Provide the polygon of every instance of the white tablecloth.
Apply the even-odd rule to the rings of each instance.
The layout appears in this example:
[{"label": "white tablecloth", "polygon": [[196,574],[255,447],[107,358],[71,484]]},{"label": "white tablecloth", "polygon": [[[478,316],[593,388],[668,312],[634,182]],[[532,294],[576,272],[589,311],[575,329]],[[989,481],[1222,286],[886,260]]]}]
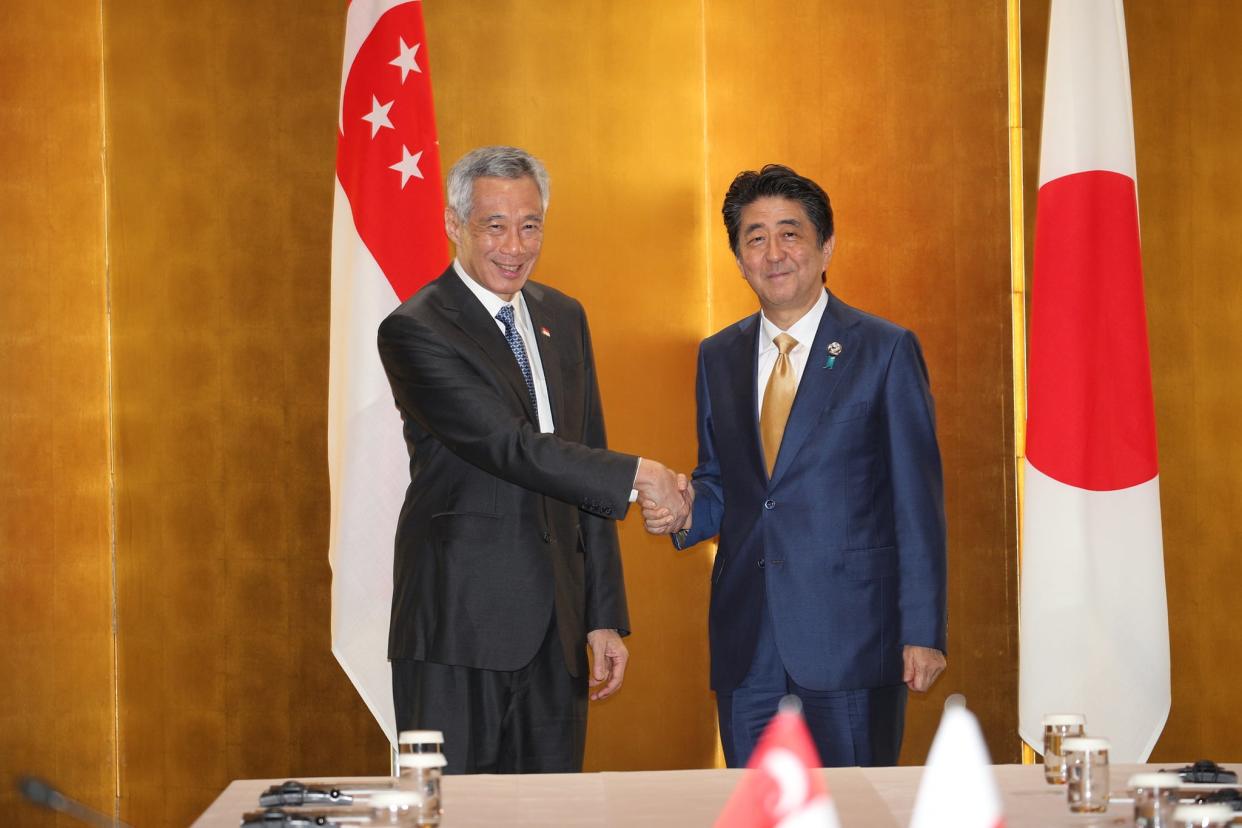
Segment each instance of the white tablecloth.
[{"label": "white tablecloth", "polygon": [[[444,828],[521,828],[666,826],[670,828],[710,827],[744,770],[688,770],[503,776],[492,775],[454,776],[443,778]],[[821,771],[834,800],[843,828],[902,828],[909,823],[922,767],[828,769]],[[1120,824],[1117,818],[1130,818],[1131,804],[1114,803],[1106,815],[1071,815],[1065,803],[1065,787],[1045,784],[1042,766],[1004,765],[993,768],[1004,802],[1007,828],[1082,828]],[[256,810],[259,792],[284,780],[239,780],[232,782],[194,824],[198,828],[235,828],[244,812]],[[1111,768],[1114,791],[1122,792],[1131,773],[1179,766],[1180,762],[1158,766],[1122,765]],[[353,782],[375,782],[380,780],[355,778]]]}]

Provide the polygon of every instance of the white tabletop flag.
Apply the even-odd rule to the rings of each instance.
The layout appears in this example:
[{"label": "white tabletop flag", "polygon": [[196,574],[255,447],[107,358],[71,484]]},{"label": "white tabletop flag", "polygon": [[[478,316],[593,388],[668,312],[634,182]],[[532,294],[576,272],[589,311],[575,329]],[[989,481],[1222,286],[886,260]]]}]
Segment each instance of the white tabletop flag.
[{"label": "white tabletop flag", "polygon": [[1004,828],[1004,819],[1001,796],[992,770],[990,757],[977,720],[964,706],[947,706],[934,738],[918,788],[910,828]]}]

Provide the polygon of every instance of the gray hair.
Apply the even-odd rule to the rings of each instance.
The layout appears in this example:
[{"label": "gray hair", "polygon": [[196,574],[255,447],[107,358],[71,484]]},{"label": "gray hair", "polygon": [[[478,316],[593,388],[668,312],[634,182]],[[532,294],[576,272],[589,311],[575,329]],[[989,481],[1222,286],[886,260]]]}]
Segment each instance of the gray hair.
[{"label": "gray hair", "polygon": [[473,189],[475,180],[484,177],[495,177],[509,179],[529,177],[535,182],[541,196],[542,206],[545,212],[549,203],[550,179],[545,166],[534,156],[522,149],[510,146],[488,146],[472,150],[455,163],[449,172],[446,185],[448,207],[463,221],[467,220],[473,207]]}]

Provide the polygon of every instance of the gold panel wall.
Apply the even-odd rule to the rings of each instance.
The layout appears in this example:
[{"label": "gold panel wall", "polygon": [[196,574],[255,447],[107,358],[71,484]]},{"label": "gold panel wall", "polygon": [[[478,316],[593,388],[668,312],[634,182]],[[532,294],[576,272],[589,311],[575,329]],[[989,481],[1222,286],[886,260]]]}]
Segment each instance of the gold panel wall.
[{"label": "gold panel wall", "polygon": [[1232,655],[1242,649],[1242,632],[1231,609],[1238,605],[1234,574],[1242,541],[1242,441],[1238,440],[1237,415],[1242,405],[1236,355],[1242,348],[1242,155],[1239,150],[1242,127],[1242,7],[1230,0],[1210,0],[1181,5],[1127,2],[1145,283],[1156,407],[1172,663],[1172,708],[1166,728],[1152,755],[1153,761],[1169,762],[1206,756],[1229,762],[1242,759],[1242,732],[1221,724],[1235,721],[1242,666]]},{"label": "gold panel wall", "polygon": [[[232,778],[386,772],[385,742],[329,651],[328,495],[325,456],[330,209],[344,9],[338,0],[259,4],[230,0],[206,4],[107,0],[5,13],[0,79],[8,165],[0,226],[6,295],[0,308],[0,393],[5,401],[0,447],[0,537],[11,699],[0,726],[3,761],[53,777],[89,803],[139,824],[187,824]],[[427,2],[430,62],[445,166],[472,146],[500,141],[526,146],[549,163],[554,187],[540,278],[580,298],[591,316],[612,445],[689,470],[695,460],[693,380],[697,341],[755,308],[727,250],[718,212],[723,191],[736,171],[780,160],[820,180],[833,197],[840,233],[830,284],[844,299],[915,329],[924,343],[938,404],[950,520],[950,669],[934,692],[911,703],[904,760],[922,761],[945,693],[961,690],[981,717],[996,761],[1017,758],[1006,187],[1004,4],[831,3],[791,10],[749,0],[534,4],[517,0]],[[626,689],[591,711],[589,770],[711,766],[717,746],[705,640],[710,548],[675,553],[632,518],[621,527],[634,630]],[[1186,430],[1195,481],[1219,481],[1210,446]],[[1219,212],[1238,208],[1199,165],[1187,168]],[[1204,376],[1193,388],[1221,418],[1223,381]],[[115,512],[109,502],[109,413],[115,438]],[[1166,375],[1190,340],[1167,339]],[[1208,339],[1197,339],[1191,358],[1209,359]],[[1211,109],[1221,143],[1231,123]]]},{"label": "gold panel wall", "polygon": [[[637,24],[635,6],[602,0],[560,4],[489,0],[484,2],[427,3],[425,9],[441,151],[445,169],[471,147],[495,143],[519,144],[543,158],[552,176],[552,194],[543,253],[535,276],[582,300],[590,318],[611,447],[652,457],[688,473],[695,461],[693,394],[695,352],[706,325],[703,203],[703,145],[700,4],[697,0],[659,3],[659,13]],[[591,770],[704,767],[714,763],[716,714],[707,684],[706,606],[710,574],[709,549],[674,554],[668,541],[647,536],[636,511],[620,527],[633,634],[628,640],[632,660],[621,693],[591,708],[586,766]]]},{"label": "gold panel wall", "polygon": [[104,2],[117,474],[119,697],[122,816],[135,824],[188,824],[232,778],[387,773],[386,743],[330,652],[326,413],[330,222],[344,8],[340,2],[170,4],[148,0]]},{"label": "gold panel wall", "polygon": [[732,259],[718,210],[734,174],[772,162],[787,164],[823,184],[833,202],[837,242],[828,285],[841,299],[912,329],[919,337],[930,369],[945,476],[949,537],[949,668],[929,694],[910,698],[902,762],[918,764],[924,760],[947,693],[962,692],[981,721],[995,762],[1016,761],[1016,602],[1008,242],[1005,3],[910,3],[905,0],[815,4],[761,13],[760,5],[746,0],[715,0],[708,4],[708,138],[711,220],[711,327],[714,331],[754,311],[758,305]]},{"label": "gold panel wall", "polygon": [[[939,403],[951,523],[951,669],[933,695],[912,702],[905,758],[923,760],[946,692],[964,691],[981,714],[997,760],[1016,757],[1014,699],[1013,510],[1009,382],[1004,17],[1002,4],[972,12],[909,12],[905,4],[851,12],[819,10],[757,22],[753,3],[666,3],[643,27],[608,3],[579,3],[549,11],[518,3],[491,3],[485,16],[470,2],[426,6],[441,146],[446,165],[472,146],[495,142],[520,143],[546,159],[554,178],[548,240],[539,276],[582,298],[592,316],[612,444],[688,469],[694,463],[693,357],[699,339],[755,309],[729,255],[717,211],[733,173],[772,160],[785,161],[820,179],[835,195],[843,228],[832,283],[846,298],[916,329],[925,341]],[[588,752],[589,768],[694,767],[709,763],[716,738],[706,662],[707,549],[676,557],[632,520],[623,527],[626,570],[634,616],[633,663],[624,693],[593,711]],[[519,52],[503,72],[474,58],[495,31],[522,31],[522,42],[557,45]],[[783,55],[771,65],[738,58],[759,53]]]},{"label": "gold panel wall", "polygon": [[39,775],[96,809],[112,813],[115,784],[111,574],[102,151],[100,97],[100,29],[97,2],[7,4],[0,16],[0,165],[5,171],[0,181],[0,607],[0,637],[6,644],[0,679],[0,810],[13,825],[52,825],[55,817],[18,803],[12,779],[18,773]]},{"label": "gold panel wall", "polygon": [[[1242,7],[1231,0],[1200,0],[1185,4],[1128,0],[1126,14],[1134,118],[1145,287],[1156,412],[1172,667],[1172,706],[1167,725],[1151,757],[1153,762],[1176,762],[1209,757],[1225,763],[1242,757],[1242,738],[1234,727],[1242,667],[1233,656],[1242,646],[1242,631],[1229,609],[1237,605],[1235,570],[1242,539],[1242,443],[1237,436],[1237,413],[1242,407],[1242,388],[1237,379],[1237,354],[1242,348],[1242,243],[1237,229],[1242,226],[1242,156],[1238,151],[1242,122],[1242,51]],[[1024,95],[1028,236],[1032,243],[1048,15],[1048,0],[1023,5]]]}]

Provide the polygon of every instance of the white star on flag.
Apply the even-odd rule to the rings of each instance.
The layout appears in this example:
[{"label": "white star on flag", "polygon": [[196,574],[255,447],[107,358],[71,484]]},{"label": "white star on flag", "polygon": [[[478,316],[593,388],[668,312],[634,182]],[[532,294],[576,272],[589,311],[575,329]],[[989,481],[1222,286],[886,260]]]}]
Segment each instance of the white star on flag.
[{"label": "white star on flag", "polygon": [[371,125],[371,136],[373,139],[381,128],[394,128],[388,116],[389,110],[395,101],[390,101],[382,106],[374,95],[372,109],[369,114],[362,116],[362,120],[369,122]]},{"label": "white star on flag", "polygon": [[419,161],[423,153],[421,150],[411,155],[407,147],[403,144],[402,149],[403,159],[388,168],[402,173],[401,187],[403,190],[410,177],[416,177],[422,180],[423,176],[418,166]]},{"label": "white star on flag", "polygon": [[415,43],[412,47],[407,46],[403,38],[399,38],[400,48],[399,55],[389,63],[402,69],[401,82],[404,83],[410,71],[413,71],[421,74],[421,70],[417,64],[416,60],[416,56],[421,44]]}]

